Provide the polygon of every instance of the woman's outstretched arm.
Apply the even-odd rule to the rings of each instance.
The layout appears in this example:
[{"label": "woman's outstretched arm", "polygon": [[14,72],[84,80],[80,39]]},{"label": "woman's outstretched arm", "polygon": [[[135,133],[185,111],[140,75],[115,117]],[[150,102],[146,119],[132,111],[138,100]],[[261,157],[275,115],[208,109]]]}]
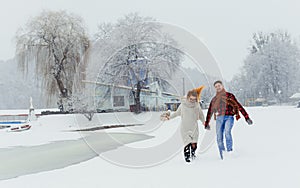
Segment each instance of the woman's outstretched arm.
[{"label": "woman's outstretched arm", "polygon": [[181,105],[179,105],[178,109],[173,113],[171,114],[169,119],[172,119],[176,117],[181,115]]}]

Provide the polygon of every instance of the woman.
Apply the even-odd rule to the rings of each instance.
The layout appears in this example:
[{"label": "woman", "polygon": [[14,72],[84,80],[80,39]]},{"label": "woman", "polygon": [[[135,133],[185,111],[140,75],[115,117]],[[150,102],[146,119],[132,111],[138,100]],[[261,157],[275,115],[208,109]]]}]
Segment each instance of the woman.
[{"label": "woman", "polygon": [[187,97],[182,99],[181,103],[176,112],[175,112],[169,116],[166,117],[166,119],[172,119],[178,116],[181,116],[181,133],[184,144],[184,154],[185,160],[186,162],[190,162],[190,157],[195,158],[195,152],[197,148],[197,144],[199,133],[197,120],[201,120],[203,124],[204,122],[204,116],[197,99],[198,99],[198,94],[196,90],[192,90],[187,93]]}]

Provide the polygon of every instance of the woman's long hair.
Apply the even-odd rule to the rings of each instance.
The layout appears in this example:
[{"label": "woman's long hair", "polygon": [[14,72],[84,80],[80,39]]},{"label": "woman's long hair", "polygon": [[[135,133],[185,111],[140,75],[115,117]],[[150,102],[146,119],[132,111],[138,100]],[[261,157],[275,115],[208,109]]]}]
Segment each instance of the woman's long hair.
[{"label": "woman's long hair", "polygon": [[[188,100],[190,96],[193,96],[197,98],[195,99],[199,98],[196,96],[198,96],[197,92],[194,90],[190,90],[189,92],[188,90],[187,97]],[[198,101],[197,100],[197,102],[198,102]]]}]

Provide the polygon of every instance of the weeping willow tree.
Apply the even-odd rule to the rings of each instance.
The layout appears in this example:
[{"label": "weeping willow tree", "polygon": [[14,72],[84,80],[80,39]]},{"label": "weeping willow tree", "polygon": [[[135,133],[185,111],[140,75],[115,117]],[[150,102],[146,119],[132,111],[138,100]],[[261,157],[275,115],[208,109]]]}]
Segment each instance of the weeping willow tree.
[{"label": "weeping willow tree", "polygon": [[24,73],[28,69],[29,63],[34,63],[37,77],[42,81],[48,100],[58,96],[58,106],[66,105],[66,101],[71,98],[74,85],[74,77],[77,76],[77,72],[84,72],[85,67],[85,63],[81,63],[90,45],[89,39],[82,18],[76,15],[68,13],[64,11],[43,11],[41,14],[29,20],[27,24],[17,32],[16,41],[16,54],[18,63],[20,68]]}]

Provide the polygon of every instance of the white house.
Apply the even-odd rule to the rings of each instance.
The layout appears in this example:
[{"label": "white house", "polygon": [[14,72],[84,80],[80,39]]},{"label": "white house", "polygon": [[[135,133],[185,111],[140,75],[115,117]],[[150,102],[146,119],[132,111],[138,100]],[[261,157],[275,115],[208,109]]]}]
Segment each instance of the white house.
[{"label": "white house", "polygon": [[[95,82],[93,83],[96,84],[94,97],[95,99],[95,104],[98,112],[121,111],[127,111],[131,110],[135,103],[134,98],[131,87],[118,85],[106,84]],[[140,98],[142,110],[152,110],[150,111],[167,110],[167,104],[171,103],[175,101],[179,101],[180,96],[165,92],[162,92],[157,82],[153,82],[147,86],[147,89],[142,89],[141,91]]]}]

